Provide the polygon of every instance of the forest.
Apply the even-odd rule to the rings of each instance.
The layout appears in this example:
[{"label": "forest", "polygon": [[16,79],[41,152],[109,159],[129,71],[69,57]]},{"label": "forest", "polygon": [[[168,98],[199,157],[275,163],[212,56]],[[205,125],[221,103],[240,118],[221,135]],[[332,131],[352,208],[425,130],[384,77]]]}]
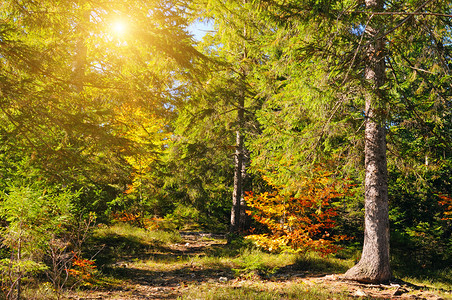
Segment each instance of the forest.
[{"label": "forest", "polygon": [[452,299],[452,3],[444,0],[8,0],[0,2],[0,299]]}]

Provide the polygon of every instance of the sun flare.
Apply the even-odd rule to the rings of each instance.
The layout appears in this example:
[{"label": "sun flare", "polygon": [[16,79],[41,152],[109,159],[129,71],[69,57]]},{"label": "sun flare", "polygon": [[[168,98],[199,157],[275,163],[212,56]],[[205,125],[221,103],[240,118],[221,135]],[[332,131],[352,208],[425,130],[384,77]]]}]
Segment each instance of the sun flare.
[{"label": "sun flare", "polygon": [[117,35],[124,35],[127,31],[127,25],[124,21],[120,20],[117,20],[113,22],[112,27],[113,32]]}]

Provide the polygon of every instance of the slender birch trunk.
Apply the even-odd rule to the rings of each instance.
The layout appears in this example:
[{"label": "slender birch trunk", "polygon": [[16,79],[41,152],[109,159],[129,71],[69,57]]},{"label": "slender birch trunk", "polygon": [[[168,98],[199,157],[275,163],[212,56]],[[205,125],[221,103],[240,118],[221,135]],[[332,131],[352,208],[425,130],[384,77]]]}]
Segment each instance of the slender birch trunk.
[{"label": "slender birch trunk", "polygon": [[240,223],[241,215],[241,210],[243,194],[243,179],[244,157],[244,139],[242,131],[244,124],[244,96],[240,96],[238,106],[237,118],[236,143],[236,148],[234,158],[234,181],[231,214],[230,233],[235,234],[239,232]]},{"label": "slender birch trunk", "polygon": [[[243,134],[245,122],[245,95],[246,95],[244,82],[248,73],[245,67],[242,66],[241,73],[239,89],[238,102],[236,138],[236,148],[234,158],[234,181],[231,214],[230,233],[231,235],[239,233],[240,226],[244,223],[244,193],[243,188],[246,169],[244,150],[244,134]],[[245,43],[243,45],[242,59],[245,60],[247,57],[247,51]],[[247,37],[247,31],[245,26],[243,29],[243,35]],[[243,0],[244,5],[247,0]]]}]

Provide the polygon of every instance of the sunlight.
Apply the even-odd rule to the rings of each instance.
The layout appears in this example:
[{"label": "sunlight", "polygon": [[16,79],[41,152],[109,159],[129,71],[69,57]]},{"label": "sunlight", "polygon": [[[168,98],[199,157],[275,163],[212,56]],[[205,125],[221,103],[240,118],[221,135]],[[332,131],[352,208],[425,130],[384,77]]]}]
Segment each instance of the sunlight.
[{"label": "sunlight", "polygon": [[119,36],[120,36],[124,35],[127,31],[127,24],[122,20],[117,20],[112,23],[112,29],[115,34]]}]

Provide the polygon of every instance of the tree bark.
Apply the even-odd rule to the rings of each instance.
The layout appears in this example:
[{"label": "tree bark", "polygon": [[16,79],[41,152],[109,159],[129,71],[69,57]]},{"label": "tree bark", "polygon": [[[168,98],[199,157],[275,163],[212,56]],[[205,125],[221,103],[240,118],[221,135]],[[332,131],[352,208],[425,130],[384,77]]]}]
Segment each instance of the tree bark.
[{"label": "tree bark", "polygon": [[248,173],[247,172],[247,165],[249,165],[249,153],[245,145],[242,148],[243,157],[242,160],[242,190],[241,194],[242,194],[241,198],[240,211],[239,230],[243,230],[244,231],[249,225],[250,217],[246,214],[247,206],[244,195],[245,194],[245,190],[250,184],[250,177]]},{"label": "tree bark", "polygon": [[[240,226],[244,224],[244,208],[245,204],[243,187],[246,169],[245,161],[244,140],[245,110],[245,103],[246,87],[244,83],[248,73],[247,68],[241,65],[241,72],[237,105],[238,109],[237,112],[236,147],[234,159],[234,178],[233,195],[231,213],[230,233],[230,237],[240,232]],[[244,41],[243,47],[243,51],[241,54],[243,62],[247,57],[247,49]],[[243,29],[243,35],[247,37],[247,30],[245,26]],[[247,2],[247,0],[243,0],[243,4]]]},{"label": "tree bark", "polygon": [[[365,77],[370,83],[371,89],[367,95],[366,102],[365,152],[365,222],[364,243],[361,258],[357,265],[348,270],[345,275],[347,279],[370,283],[377,283],[386,282],[391,279],[389,248],[389,222],[387,164],[386,157],[386,145],[384,119],[385,112],[382,108],[383,96],[380,89],[385,81],[385,66],[384,41],[378,38],[378,24],[374,23],[366,28],[366,32],[371,42],[367,54],[367,65],[365,71]],[[374,10],[383,10],[383,0],[366,0],[366,6]]]},{"label": "tree bark", "polygon": [[241,222],[241,212],[243,193],[243,179],[244,159],[244,138],[242,132],[243,127],[244,123],[244,97],[240,97],[238,105],[237,119],[236,142],[236,148],[234,158],[234,181],[231,213],[230,234],[238,234]]}]

